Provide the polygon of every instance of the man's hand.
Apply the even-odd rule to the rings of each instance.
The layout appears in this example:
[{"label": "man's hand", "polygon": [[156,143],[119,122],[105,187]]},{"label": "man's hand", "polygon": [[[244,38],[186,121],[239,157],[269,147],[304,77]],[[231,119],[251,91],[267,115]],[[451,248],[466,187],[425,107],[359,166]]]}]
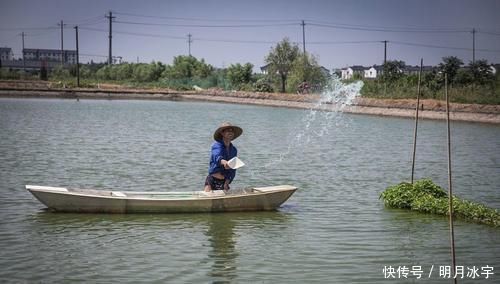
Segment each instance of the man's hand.
[{"label": "man's hand", "polygon": [[226,169],[230,169],[229,164],[228,166],[228,161],[227,161],[223,159],[221,161],[221,165]]}]

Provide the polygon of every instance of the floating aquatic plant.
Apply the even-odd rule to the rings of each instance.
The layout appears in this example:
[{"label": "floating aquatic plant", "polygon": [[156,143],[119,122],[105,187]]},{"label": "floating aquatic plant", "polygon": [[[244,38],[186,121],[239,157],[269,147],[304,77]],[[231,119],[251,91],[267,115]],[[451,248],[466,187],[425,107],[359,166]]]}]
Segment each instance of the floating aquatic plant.
[{"label": "floating aquatic plant", "polygon": [[[449,204],[448,193],[443,189],[428,179],[418,180],[413,184],[405,182],[387,188],[380,196],[384,201],[385,205],[392,208],[397,208],[414,210],[419,212],[443,215],[449,215]],[[458,218],[474,222],[482,223],[495,226],[500,226],[500,214],[496,209],[490,208],[481,204],[461,199],[453,195],[453,206],[454,216]]]}]

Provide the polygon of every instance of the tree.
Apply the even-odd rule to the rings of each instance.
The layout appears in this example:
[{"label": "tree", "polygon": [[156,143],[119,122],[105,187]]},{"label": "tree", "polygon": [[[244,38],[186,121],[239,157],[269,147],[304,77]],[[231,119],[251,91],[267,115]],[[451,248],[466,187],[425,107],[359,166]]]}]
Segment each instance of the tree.
[{"label": "tree", "polygon": [[123,64],[113,65],[112,72],[114,75],[115,79],[120,80],[130,80],[132,77],[134,70],[134,64],[122,63]]},{"label": "tree", "polygon": [[133,79],[138,82],[153,82],[158,80],[165,69],[165,66],[161,63],[157,62],[159,63],[152,62],[151,64],[135,64],[133,69],[132,76]]},{"label": "tree", "polygon": [[482,85],[493,82],[494,78],[494,76],[490,67],[486,60],[479,60],[472,63],[472,61],[469,65],[469,68],[470,72],[473,82]]},{"label": "tree", "polygon": [[292,69],[289,76],[288,83],[288,90],[295,92],[299,84],[305,81],[312,87],[317,91],[317,88],[325,85],[328,79],[326,75],[323,71],[321,67],[317,62],[316,58],[306,53],[306,57],[301,52],[292,65]]},{"label": "tree", "polygon": [[443,73],[443,78],[445,73],[446,75],[447,73],[448,82],[454,82],[454,80],[458,72],[458,71],[463,64],[463,61],[458,58],[454,56],[448,56],[450,57],[445,57],[443,58],[443,62],[438,65],[438,69]]},{"label": "tree", "polygon": [[197,78],[205,78],[212,74],[214,69],[211,65],[205,63],[203,59],[199,60],[192,56],[175,56],[174,59],[173,65],[166,67],[164,72],[162,73],[162,77],[165,77],[169,79],[183,79],[196,77]]},{"label": "tree", "polygon": [[459,85],[464,86],[470,84],[474,81],[470,68],[464,69],[466,68],[461,68],[463,69],[459,69],[454,79],[454,82]]},{"label": "tree", "polygon": [[383,80],[390,82],[393,82],[397,80],[403,76],[402,70],[403,70],[405,66],[405,62],[403,61],[391,60],[393,61],[386,61],[383,66],[383,77],[382,75]]},{"label": "tree", "polygon": [[250,63],[246,63],[244,66],[239,63],[236,64],[231,64],[227,69],[227,77],[233,87],[239,90],[241,89],[243,85],[251,83],[252,79],[253,69],[253,65]]},{"label": "tree", "polygon": [[104,66],[98,69],[96,73],[96,77],[101,80],[110,80],[111,76],[110,77],[111,69],[109,65],[104,65]]},{"label": "tree", "polygon": [[281,92],[285,92],[287,78],[293,66],[294,62],[299,55],[299,49],[297,45],[290,42],[288,38],[286,38],[279,42],[276,47],[271,49],[270,53],[266,56],[265,61],[269,66],[269,73],[272,76],[277,73],[280,77],[281,83]]}]

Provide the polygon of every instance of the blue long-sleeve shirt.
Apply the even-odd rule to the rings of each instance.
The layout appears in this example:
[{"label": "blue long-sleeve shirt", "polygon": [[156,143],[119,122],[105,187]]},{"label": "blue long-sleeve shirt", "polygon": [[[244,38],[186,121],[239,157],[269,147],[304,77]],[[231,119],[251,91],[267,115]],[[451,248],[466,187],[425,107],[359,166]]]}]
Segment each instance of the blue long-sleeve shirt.
[{"label": "blue long-sleeve shirt", "polygon": [[227,161],[237,156],[237,150],[235,146],[231,143],[228,151],[226,148],[223,141],[215,141],[212,145],[211,152],[211,156],[209,168],[209,174],[220,173],[224,175],[225,179],[228,179],[230,183],[234,178],[236,174],[236,169],[225,169],[221,164],[221,160],[223,159]]}]

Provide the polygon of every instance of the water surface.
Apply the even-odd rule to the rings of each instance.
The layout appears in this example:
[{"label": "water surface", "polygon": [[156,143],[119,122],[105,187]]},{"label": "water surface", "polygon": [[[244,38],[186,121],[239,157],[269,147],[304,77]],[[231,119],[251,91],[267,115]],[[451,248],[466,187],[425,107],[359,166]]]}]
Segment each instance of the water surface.
[{"label": "water surface", "polygon": [[[438,265],[450,265],[448,225],[447,218],[385,208],[378,196],[388,186],[410,178],[413,131],[414,122],[409,119],[327,113],[279,108],[195,102],[28,99],[3,99],[0,104],[0,280],[16,282],[142,282],[205,283],[209,282],[322,283],[399,283],[401,279],[384,279],[383,267],[421,265],[424,271],[423,279],[409,278],[408,282],[450,282],[439,277]],[[227,120],[241,126],[245,132],[235,142],[245,166],[239,170],[233,187],[292,184],[301,188],[276,212],[213,214],[134,215],[72,214],[51,214],[23,188],[25,184],[145,191],[201,191],[207,170],[213,132],[220,123]],[[454,192],[459,196],[500,209],[500,126],[485,124],[452,122]],[[500,229],[457,221],[455,230],[457,263],[464,266],[493,266],[497,274],[500,269]],[[447,189],[446,125],[444,121],[421,121],[417,147],[416,178],[429,177]],[[426,276],[433,264],[435,270],[430,279]],[[495,275],[486,282],[499,282]]]}]

